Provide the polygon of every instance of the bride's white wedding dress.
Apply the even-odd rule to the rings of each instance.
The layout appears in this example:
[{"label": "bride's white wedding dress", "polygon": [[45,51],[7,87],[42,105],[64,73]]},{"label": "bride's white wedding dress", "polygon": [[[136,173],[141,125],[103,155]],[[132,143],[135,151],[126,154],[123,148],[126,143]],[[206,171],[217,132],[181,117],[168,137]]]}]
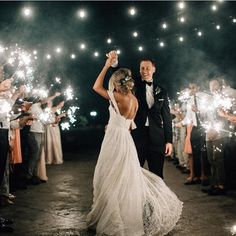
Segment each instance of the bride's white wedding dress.
[{"label": "bride's white wedding dress", "polygon": [[127,119],[120,114],[118,107],[112,92],[108,92],[111,104],[109,107],[110,117],[109,121],[95,170],[93,183],[94,191],[94,198],[91,212],[87,215],[87,224],[89,228],[96,228],[97,235],[132,236],[139,236],[164,235],[173,229],[180,217],[182,209],[182,203],[170,189],[166,185],[161,178],[150,172],[140,167],[136,149],[134,142],[130,133],[130,127],[134,128],[135,125],[132,119]]}]

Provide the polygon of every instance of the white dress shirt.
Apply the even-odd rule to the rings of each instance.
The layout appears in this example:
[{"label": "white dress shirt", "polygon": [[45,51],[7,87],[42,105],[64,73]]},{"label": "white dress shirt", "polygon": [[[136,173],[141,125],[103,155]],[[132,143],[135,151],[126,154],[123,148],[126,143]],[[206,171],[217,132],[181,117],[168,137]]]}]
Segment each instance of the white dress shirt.
[{"label": "white dress shirt", "polygon": [[43,111],[41,107],[41,103],[36,103],[31,106],[31,113],[35,119],[33,121],[30,130],[30,132],[43,133],[45,132],[45,128],[44,126],[55,122],[55,118],[53,115],[46,111]]},{"label": "white dress shirt", "polygon": [[194,96],[190,96],[192,97],[187,101],[186,114],[185,118],[180,122],[184,125],[192,124],[193,126],[197,126],[197,123],[196,114],[192,109],[195,104],[194,101]]},{"label": "white dress shirt", "polygon": [[[153,84],[151,85],[146,84],[146,99],[149,110],[154,104],[153,88]],[[148,116],[146,120],[145,126],[149,126],[149,123]],[[150,82],[152,82],[151,80]]]},{"label": "white dress shirt", "polygon": [[0,129],[9,129],[10,127],[10,116],[11,116],[10,112],[14,103],[14,101],[12,99],[8,98],[0,98]]}]

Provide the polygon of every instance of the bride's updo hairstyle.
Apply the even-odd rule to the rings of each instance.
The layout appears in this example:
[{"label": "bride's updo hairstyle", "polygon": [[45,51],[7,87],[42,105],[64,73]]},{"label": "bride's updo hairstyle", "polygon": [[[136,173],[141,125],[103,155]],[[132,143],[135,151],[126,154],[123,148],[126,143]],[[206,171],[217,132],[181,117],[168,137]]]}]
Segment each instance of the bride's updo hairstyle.
[{"label": "bride's updo hairstyle", "polygon": [[134,87],[134,81],[131,76],[131,71],[129,69],[125,68],[121,68],[119,69],[113,73],[110,79],[110,83],[113,83],[115,88],[118,88],[121,93],[126,94],[130,91],[132,91]]}]

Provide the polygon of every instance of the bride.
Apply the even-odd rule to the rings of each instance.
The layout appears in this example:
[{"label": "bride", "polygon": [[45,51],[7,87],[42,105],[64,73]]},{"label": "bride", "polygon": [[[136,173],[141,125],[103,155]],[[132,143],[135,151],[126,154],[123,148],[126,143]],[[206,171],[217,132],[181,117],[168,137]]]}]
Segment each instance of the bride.
[{"label": "bride", "polygon": [[135,128],[134,120],[138,107],[138,103],[136,98],[132,92],[134,85],[131,75],[131,70],[122,68],[113,73],[110,79],[108,92],[103,86],[103,82],[107,71],[112,63],[112,58],[108,57],[104,66],[97,78],[93,87],[95,91],[110,102],[109,110],[110,114],[109,122],[106,131],[95,170],[93,183],[94,191],[94,195],[92,208],[87,217],[87,224],[89,228],[96,229],[96,235],[133,236],[140,236],[165,235],[173,229],[180,217],[182,209],[182,203],[170,189],[165,184],[161,178],[150,172],[140,167],[136,149],[131,135],[130,130]]}]

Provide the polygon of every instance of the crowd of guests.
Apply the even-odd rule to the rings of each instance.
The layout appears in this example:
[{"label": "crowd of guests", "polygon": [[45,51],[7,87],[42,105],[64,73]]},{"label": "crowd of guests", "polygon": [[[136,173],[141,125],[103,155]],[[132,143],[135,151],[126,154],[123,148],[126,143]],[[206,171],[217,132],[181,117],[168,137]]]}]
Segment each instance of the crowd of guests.
[{"label": "crowd of guests", "polygon": [[[25,85],[20,85],[18,89],[13,88],[12,84],[13,80],[4,76],[4,69],[1,65],[0,70],[0,208],[6,206],[14,204],[16,190],[21,189],[27,189],[27,185],[38,185],[42,183],[46,183],[48,179],[46,171],[46,164],[61,164],[63,161],[59,124],[60,120],[65,117],[65,113],[58,114],[57,111],[64,106],[64,101],[57,102],[55,106],[52,105],[60,93],[56,92],[53,96],[46,98],[41,98],[37,96],[26,97]],[[13,232],[12,225],[13,221],[0,216],[0,232]]]},{"label": "crowd of guests", "polygon": [[236,127],[236,90],[230,87],[225,85],[224,81],[216,79],[209,80],[209,91],[200,91],[200,87],[195,83],[190,83],[188,88],[183,91],[188,93],[187,99],[178,102],[170,109],[173,116],[174,146],[174,154],[173,159],[175,159],[176,167],[183,173],[188,175],[185,185],[191,185],[200,184],[203,186],[201,190],[211,196],[220,195],[225,195],[228,189],[235,188],[236,184],[236,161],[235,157],[236,149],[236,137],[235,133]]}]

